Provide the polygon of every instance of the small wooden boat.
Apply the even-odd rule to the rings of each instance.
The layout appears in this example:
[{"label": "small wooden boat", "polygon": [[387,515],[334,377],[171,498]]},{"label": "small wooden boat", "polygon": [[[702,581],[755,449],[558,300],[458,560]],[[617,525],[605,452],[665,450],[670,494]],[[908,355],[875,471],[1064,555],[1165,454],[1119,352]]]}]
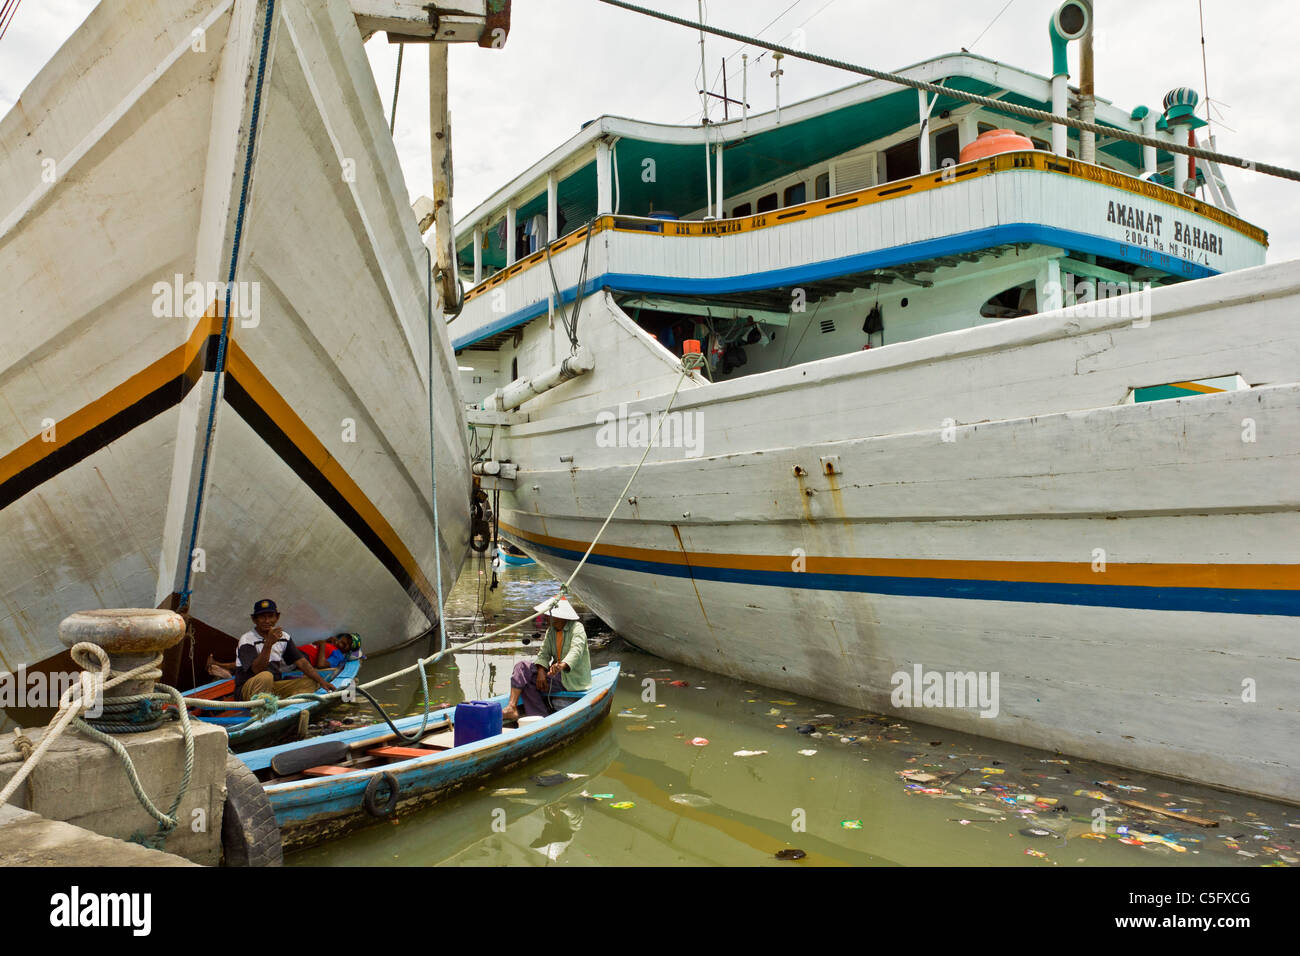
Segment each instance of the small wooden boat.
[{"label": "small wooden boat", "polygon": [[505,565],[520,567],[535,564],[534,559],[511,545],[504,544],[499,548],[498,552],[502,560]]},{"label": "small wooden boat", "polygon": [[[312,715],[337,703],[337,698],[326,701],[323,688],[314,693],[320,699],[308,701],[295,701],[282,705],[272,714],[250,724],[248,709],[237,708],[226,711],[191,708],[190,715],[206,722],[222,725],[227,728],[231,749],[266,743],[293,734],[301,737]],[[234,700],[234,679],[228,678],[207,684],[186,692],[183,696],[215,701]],[[346,661],[337,672],[326,670],[321,672],[339,691],[354,683],[360,669],[361,661]],[[300,672],[286,672],[285,677],[301,676]]]},{"label": "small wooden boat", "polygon": [[[417,743],[402,743],[391,730],[373,725],[317,738],[240,754],[240,758],[263,783],[280,828],[285,849],[297,848],[330,839],[405,810],[432,803],[454,792],[563,746],[601,721],[610,711],[620,667],[616,661],[593,671],[591,690],[554,695],[572,701],[550,716],[515,727],[507,726],[500,734],[458,747],[454,745],[454,706],[430,713],[425,733]],[[406,734],[420,727],[421,714],[395,721],[397,728]],[[506,695],[491,699],[505,704]]]}]

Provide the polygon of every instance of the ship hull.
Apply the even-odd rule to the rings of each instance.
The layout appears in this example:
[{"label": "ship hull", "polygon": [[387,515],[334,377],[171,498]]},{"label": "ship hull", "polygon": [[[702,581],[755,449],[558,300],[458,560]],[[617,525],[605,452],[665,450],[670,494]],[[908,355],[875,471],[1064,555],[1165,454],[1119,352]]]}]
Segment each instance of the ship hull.
[{"label": "ship hull", "polygon": [[[654,447],[572,590],[630,641],[667,658],[844,705],[1291,802],[1300,801],[1300,776],[1293,745],[1300,677],[1293,650],[1300,607],[1300,508],[1294,478],[1300,455],[1300,343],[1288,318],[1298,270],[1286,263],[1155,292],[1150,316],[1118,321],[1076,307],[679,393],[675,434],[695,415],[696,448]],[[621,447],[607,413],[559,414],[560,399],[591,404],[598,383],[586,381],[512,431],[507,453],[520,467],[516,489],[503,497],[502,532],[559,578],[570,575],[646,449],[630,425]],[[1133,389],[1235,371],[1252,387],[1163,401],[1133,402]],[[619,417],[658,419],[668,396],[619,407]]]},{"label": "ship hull", "polygon": [[[437,622],[439,595],[455,581],[468,541],[467,450],[452,388],[455,371],[441,313],[431,301],[428,262],[355,21],[347,3],[292,0],[120,0],[101,4],[40,74],[0,126],[0,283],[9,293],[0,376],[6,407],[0,435],[0,667],[10,671],[54,658],[62,616],[89,607],[180,607],[207,643],[186,646],[183,676],[247,628],[252,601],[271,596],[283,610],[281,625],[300,641],[356,630],[371,654],[417,639]],[[437,462],[437,519],[430,486]]]}]

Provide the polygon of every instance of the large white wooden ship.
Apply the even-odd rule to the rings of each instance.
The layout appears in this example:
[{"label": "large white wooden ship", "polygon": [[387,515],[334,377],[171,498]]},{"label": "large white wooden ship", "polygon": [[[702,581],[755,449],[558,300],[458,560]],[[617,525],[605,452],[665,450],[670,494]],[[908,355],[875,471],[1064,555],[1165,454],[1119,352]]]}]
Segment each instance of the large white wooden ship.
[{"label": "large white wooden ship", "polygon": [[[510,8],[504,0],[468,0],[440,16],[436,6],[389,0],[104,0],[36,77],[0,125],[0,287],[4,292],[0,380],[0,668],[13,671],[56,655],[60,618],[85,608],[166,606],[187,609],[196,634],[171,673],[189,687],[210,649],[230,658],[220,638],[246,631],[253,601],[268,596],[280,603],[284,628],[301,640],[357,630],[372,653],[415,639],[438,620],[438,554],[444,591],[459,573],[469,533],[470,480],[443,306],[362,40],[379,29],[434,46],[462,40],[500,46]],[[437,466],[437,514],[432,495],[431,455]]]},{"label": "large white wooden ship", "polygon": [[[874,79],[768,113],[690,128],[601,116],[459,221],[460,267],[473,286],[452,329],[481,472],[500,490],[500,532],[560,577],[572,572],[643,454],[679,380],[686,343],[702,342],[708,366],[687,375],[645,464],[573,587],[620,634],[661,656],[845,704],[1277,798],[1300,800],[1294,741],[1300,685],[1295,643],[1300,605],[1296,468],[1300,444],[1299,265],[1265,266],[1266,233],[1237,214],[1223,169],[1179,154],[1100,135],[1085,146],[1074,130]],[[969,54],[945,55],[902,70],[903,75],[1061,115],[1067,87],[1060,52],[1051,77]],[[1155,108],[1095,100],[1097,123],[1183,145],[1196,137],[1195,92],[1176,88]],[[954,685],[997,675],[995,705],[952,700]]]}]

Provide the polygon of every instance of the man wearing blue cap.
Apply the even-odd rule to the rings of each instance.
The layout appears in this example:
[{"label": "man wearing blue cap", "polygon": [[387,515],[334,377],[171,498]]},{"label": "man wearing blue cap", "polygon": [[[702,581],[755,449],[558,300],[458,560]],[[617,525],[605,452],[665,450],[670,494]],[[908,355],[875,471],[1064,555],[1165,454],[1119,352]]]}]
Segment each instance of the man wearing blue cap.
[{"label": "man wearing blue cap", "polygon": [[[280,698],[312,692],[318,687],[330,691],[336,690],[334,686],[323,678],[302,652],[293,643],[289,635],[276,625],[280,616],[274,600],[262,599],[254,605],[252,616],[255,629],[246,633],[239,640],[236,652],[237,668],[234,675],[236,695],[242,700],[249,700],[258,693],[271,693]],[[282,679],[280,674],[294,665],[306,676],[300,678]]]}]

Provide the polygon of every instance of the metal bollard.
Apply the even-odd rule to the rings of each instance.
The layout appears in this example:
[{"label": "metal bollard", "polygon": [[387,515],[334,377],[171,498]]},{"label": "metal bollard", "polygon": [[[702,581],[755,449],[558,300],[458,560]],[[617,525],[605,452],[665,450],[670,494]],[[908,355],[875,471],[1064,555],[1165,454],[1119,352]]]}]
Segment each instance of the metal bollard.
[{"label": "metal bollard", "polygon": [[[62,620],[59,629],[60,640],[69,648],[80,642],[90,642],[100,645],[109,654],[112,670],[119,672],[128,671],[148,662],[179,642],[185,634],[185,619],[179,614],[170,610],[129,608],[125,609],[103,609],[77,612]],[[106,698],[153,692],[155,680],[136,680],[122,683],[105,693]]]}]

